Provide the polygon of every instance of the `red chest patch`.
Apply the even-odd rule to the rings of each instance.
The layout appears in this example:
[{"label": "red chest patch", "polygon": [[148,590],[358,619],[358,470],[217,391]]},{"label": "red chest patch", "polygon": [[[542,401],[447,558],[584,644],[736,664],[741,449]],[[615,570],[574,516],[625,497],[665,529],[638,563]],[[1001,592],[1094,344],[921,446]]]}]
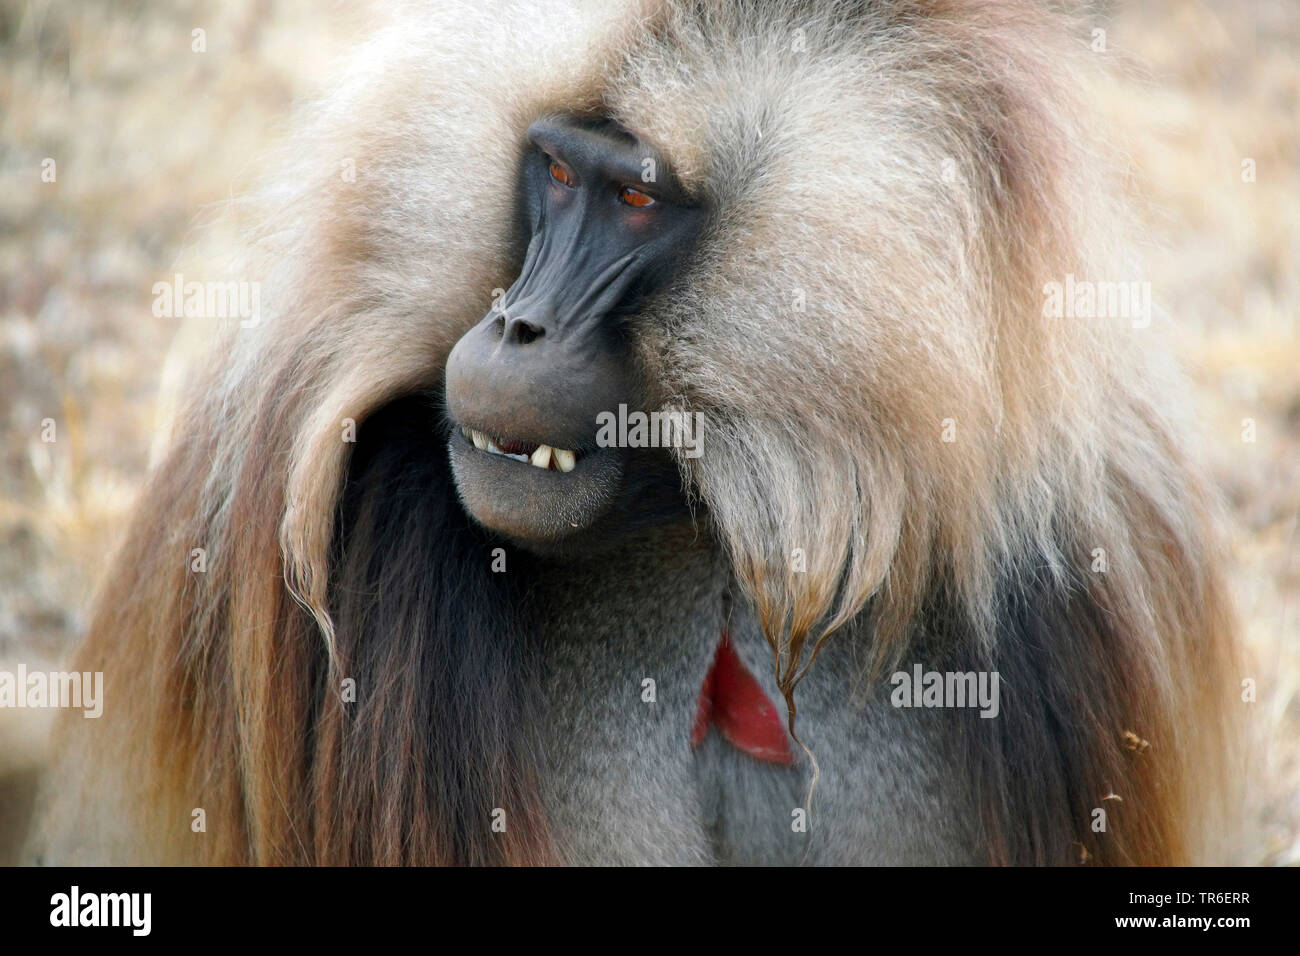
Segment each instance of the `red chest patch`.
[{"label": "red chest patch", "polygon": [[690,740],[692,748],[698,747],[706,737],[710,725],[716,726],[723,738],[733,746],[759,760],[786,765],[795,763],[788,732],[777,708],[741,661],[724,632],[713,662],[702,686]]}]

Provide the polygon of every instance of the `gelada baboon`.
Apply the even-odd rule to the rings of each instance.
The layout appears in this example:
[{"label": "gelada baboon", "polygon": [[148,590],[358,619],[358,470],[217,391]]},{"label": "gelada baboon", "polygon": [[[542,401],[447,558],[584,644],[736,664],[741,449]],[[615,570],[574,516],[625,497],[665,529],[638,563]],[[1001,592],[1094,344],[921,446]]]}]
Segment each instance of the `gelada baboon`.
[{"label": "gelada baboon", "polygon": [[1212,854],[1235,680],[1230,621],[1207,516],[1214,510],[1175,418],[1180,404],[1143,316],[1051,307],[1053,284],[1134,280],[1100,146],[1076,104],[1081,36],[1034,6],[952,2],[696,3],[549,3],[506,9],[431,4],[368,44],[306,121],[256,209],[243,278],[260,283],[261,321],[233,330],[212,375],[200,378],[114,562],[79,667],[105,672],[105,717],[68,722],[38,855],[46,859],[235,863],[1180,863]]}]

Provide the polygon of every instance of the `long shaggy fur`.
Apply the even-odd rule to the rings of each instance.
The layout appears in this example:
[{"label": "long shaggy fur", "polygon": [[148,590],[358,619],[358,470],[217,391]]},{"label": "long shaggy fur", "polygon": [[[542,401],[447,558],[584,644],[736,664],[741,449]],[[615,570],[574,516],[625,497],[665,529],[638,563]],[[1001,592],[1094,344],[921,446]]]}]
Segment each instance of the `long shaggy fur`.
[{"label": "long shaggy fur", "polygon": [[[548,110],[605,112],[660,149],[715,216],[676,288],[637,322],[638,366],[663,405],[705,413],[707,453],[680,462],[684,485],[760,613],[796,728],[796,686],[822,640],[859,639],[876,675],[923,639],[964,667],[996,668],[1033,703],[1007,721],[971,721],[960,747],[983,798],[990,862],[1067,862],[1086,850],[1099,862],[1170,863],[1204,859],[1203,820],[1214,817],[1232,680],[1231,624],[1207,519],[1210,497],[1187,460],[1187,439],[1169,415],[1170,376],[1151,355],[1157,335],[1120,319],[1046,319],[1043,285],[1066,278],[1135,278],[1121,242],[1123,215],[1070,87],[1089,69],[1036,5],[914,0],[745,4],[702,1],[631,6],[558,2],[485,13],[475,4],[409,10],[361,51],[327,100],[314,106],[275,183],[253,202],[246,277],[263,283],[264,322],[236,333],[180,420],[103,594],[80,668],[105,671],[112,713],[64,746],[97,770],[80,793],[65,779],[63,810],[120,796],[99,832],[118,839],[93,850],[114,859],[270,863],[543,862],[550,858],[527,708],[532,675],[524,595],[485,571],[487,542],[458,505],[434,431],[445,356],[512,278],[522,253],[511,227],[514,180],[527,122]],[[487,798],[535,809],[496,842],[469,810]],[[1125,789],[1106,839],[1079,832],[1091,806],[1112,787]],[[339,704],[339,683],[350,676],[369,689],[358,711]],[[206,809],[209,839],[188,839],[194,807]],[[201,546],[208,571],[190,572],[186,555]],[[357,444],[340,439],[347,418],[360,424]],[[1109,571],[1090,570],[1094,550],[1105,550]]]}]

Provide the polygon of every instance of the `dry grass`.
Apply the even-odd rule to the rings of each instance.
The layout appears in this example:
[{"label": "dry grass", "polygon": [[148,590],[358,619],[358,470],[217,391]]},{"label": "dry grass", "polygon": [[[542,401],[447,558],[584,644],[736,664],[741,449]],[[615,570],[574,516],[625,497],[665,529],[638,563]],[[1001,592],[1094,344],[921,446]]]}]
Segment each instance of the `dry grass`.
[{"label": "dry grass", "polygon": [[[61,659],[83,626],[91,589],[104,566],[144,472],[157,418],[157,391],[174,325],[150,315],[151,285],[194,257],[197,234],[220,234],[220,203],[259,175],[255,160],[281,133],[291,101],[327,83],[329,56],[357,32],[358,14],[266,0],[156,4],[82,0],[67,26],[56,20],[54,3],[0,0],[0,509],[0,665]],[[1233,581],[1260,690],[1255,722],[1266,742],[1263,773],[1253,789],[1266,844],[1253,857],[1262,862],[1300,862],[1300,224],[1300,12],[1290,0],[1136,0],[1105,5],[1096,16],[1117,74],[1100,105],[1115,118],[1145,212],[1154,295],[1175,319],[1176,347],[1192,377],[1207,449],[1231,509]],[[31,712],[0,712],[0,772],[32,764],[39,756],[44,724],[14,725]],[[57,160],[57,182],[40,181],[43,158]],[[206,30],[207,52],[191,52],[191,30]],[[56,422],[57,442],[41,442],[42,419]],[[0,815],[22,812],[0,786]],[[1242,442],[1243,419],[1257,422],[1257,442]],[[1255,160],[1256,182],[1241,181],[1245,158]]]}]

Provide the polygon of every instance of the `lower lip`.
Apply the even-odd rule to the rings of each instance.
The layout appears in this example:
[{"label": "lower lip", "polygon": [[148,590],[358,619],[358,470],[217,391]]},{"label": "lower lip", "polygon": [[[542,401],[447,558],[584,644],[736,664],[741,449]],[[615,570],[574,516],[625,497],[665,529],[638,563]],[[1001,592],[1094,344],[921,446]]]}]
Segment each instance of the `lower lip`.
[{"label": "lower lip", "polygon": [[603,449],[583,456],[569,473],[546,469],[478,449],[456,429],[460,439],[448,441],[452,472],[462,502],[470,516],[486,527],[521,542],[549,546],[592,525],[608,510],[619,494],[622,484],[622,458]]}]

